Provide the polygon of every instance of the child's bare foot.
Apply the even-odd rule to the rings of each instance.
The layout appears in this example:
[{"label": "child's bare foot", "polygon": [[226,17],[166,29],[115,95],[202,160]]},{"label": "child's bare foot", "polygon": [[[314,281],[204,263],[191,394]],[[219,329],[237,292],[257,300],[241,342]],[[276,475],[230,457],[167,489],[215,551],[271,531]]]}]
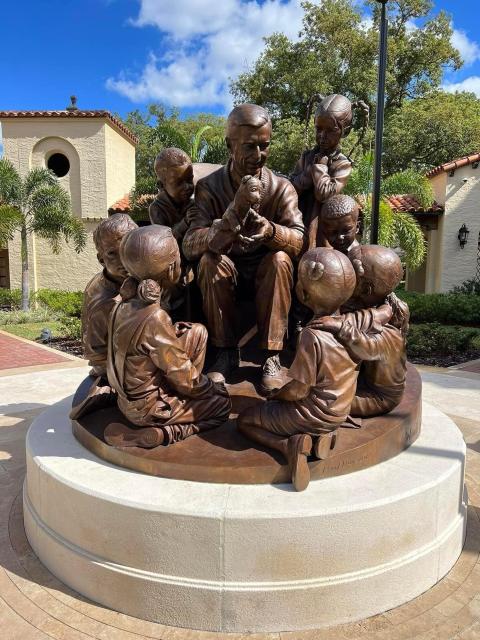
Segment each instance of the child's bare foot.
[{"label": "child's bare foot", "polygon": [[130,447],[153,448],[162,445],[164,441],[164,433],[161,428],[151,427],[132,429],[121,423],[112,423],[105,429],[104,436],[106,442],[110,445],[116,447]]},{"label": "child's bare foot", "polygon": [[323,434],[316,438],[314,446],[314,454],[317,458],[322,460],[328,458],[335,447],[337,439],[337,435],[336,430],[332,432]]},{"label": "child's bare foot", "polygon": [[292,478],[292,483],[297,491],[302,491],[307,488],[310,480],[310,471],[308,465],[307,459],[311,452],[312,448],[312,439],[310,435],[306,434],[300,434],[289,437],[288,441],[287,449],[288,455],[288,461],[290,466]]}]

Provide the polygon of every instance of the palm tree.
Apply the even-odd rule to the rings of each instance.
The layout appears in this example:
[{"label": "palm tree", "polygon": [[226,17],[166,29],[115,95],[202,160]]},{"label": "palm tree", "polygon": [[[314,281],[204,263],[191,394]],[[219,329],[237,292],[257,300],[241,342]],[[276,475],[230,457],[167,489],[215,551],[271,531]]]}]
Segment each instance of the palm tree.
[{"label": "palm tree", "polygon": [[53,253],[60,253],[62,237],[67,241],[72,240],[77,254],[86,246],[86,230],[81,221],[72,215],[69,195],[60,185],[54,173],[45,168],[34,168],[22,179],[11,162],[6,159],[0,159],[0,246],[4,246],[13,239],[16,232],[20,232],[21,242],[22,276],[22,309],[27,311],[29,306],[30,289],[29,282],[28,236],[33,233],[48,240]]},{"label": "palm tree", "polygon": [[[432,205],[434,199],[432,186],[427,178],[423,174],[411,169],[390,175],[382,180],[381,191],[383,198],[380,204],[379,227],[379,244],[395,248],[399,247],[404,253],[405,263],[409,269],[414,270],[421,266],[425,258],[426,250],[424,237],[420,226],[412,215],[408,212],[394,211],[387,200],[388,196],[409,194],[413,196],[423,208],[427,208]],[[360,159],[354,168],[346,189],[345,193],[361,199],[363,212],[364,237],[369,238],[371,215],[372,170],[373,158],[371,154],[367,154]]]}]

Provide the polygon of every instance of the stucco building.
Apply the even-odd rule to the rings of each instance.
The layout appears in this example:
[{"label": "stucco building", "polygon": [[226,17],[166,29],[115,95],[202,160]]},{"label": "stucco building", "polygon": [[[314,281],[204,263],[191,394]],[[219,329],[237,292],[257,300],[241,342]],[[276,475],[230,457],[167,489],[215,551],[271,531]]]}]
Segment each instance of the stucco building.
[{"label": "stucco building", "polygon": [[[135,147],[138,140],[121,122],[107,111],[99,110],[79,110],[73,102],[66,110],[52,111],[0,111],[4,152],[4,157],[11,161],[23,177],[34,167],[48,167],[56,173],[60,183],[70,194],[73,214],[82,220],[88,232],[87,246],[82,253],[76,254],[72,246],[65,243],[60,255],[54,255],[45,240],[34,236],[30,239],[30,273],[32,290],[47,288],[74,290],[83,290],[87,282],[99,269],[91,233],[101,220],[107,217],[109,208],[135,185]],[[0,250],[0,286],[21,287],[20,238],[16,237],[6,249]]]},{"label": "stucco building", "polygon": [[407,289],[426,293],[439,292],[447,292],[469,280],[480,279],[480,152],[442,164],[426,174],[432,184],[436,202],[429,211],[410,209],[423,229],[427,244],[427,258],[423,266],[415,272],[407,274]]}]

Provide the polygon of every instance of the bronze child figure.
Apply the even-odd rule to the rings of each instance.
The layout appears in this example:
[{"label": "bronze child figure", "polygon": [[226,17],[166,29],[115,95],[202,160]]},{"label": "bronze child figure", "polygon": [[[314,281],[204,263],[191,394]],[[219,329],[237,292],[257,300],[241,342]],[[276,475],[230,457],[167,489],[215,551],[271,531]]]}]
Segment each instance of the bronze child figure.
[{"label": "bronze child figure", "polygon": [[351,160],[340,151],[340,141],[350,133],[352,127],[353,113],[354,108],[361,107],[366,119],[368,115],[368,108],[366,104],[360,101],[353,104],[345,96],[334,94],[322,99],[318,105],[315,115],[315,125],[316,143],[315,147],[303,152],[291,176],[291,180],[299,196],[299,203],[308,235],[308,248],[318,246],[316,242],[318,219],[322,205],[329,197],[341,193],[348,181],[352,170]]},{"label": "bronze child figure", "polygon": [[194,192],[194,175],[192,162],[188,154],[177,148],[171,147],[162,150],[155,158],[154,168],[159,186],[159,192],[149,208],[149,215],[152,223],[171,227],[173,235],[180,246],[188,226],[186,213]]},{"label": "bronze child figure", "polygon": [[[353,294],[346,306],[349,312],[316,324],[318,328],[330,331],[345,347],[352,358],[363,361],[359,377],[357,391],[352,402],[351,416],[370,417],[384,414],[394,409],[401,401],[405,387],[406,375],[406,334],[408,330],[409,315],[408,306],[393,293],[404,274],[400,259],[394,250],[378,245],[360,245],[349,253],[357,275],[357,285]],[[385,307],[388,311],[386,317]]]},{"label": "bronze child figure", "polygon": [[[265,403],[248,409],[239,415],[237,422],[239,430],[248,438],[265,446],[273,448],[283,454],[290,466],[294,486],[299,492],[308,486],[310,477],[307,458],[313,452],[320,458],[327,457],[332,443],[331,433],[346,423],[355,392],[358,372],[357,362],[351,358],[346,348],[330,332],[315,328],[309,324],[301,332],[295,359],[287,375],[292,380],[275,392]],[[350,298],[356,285],[355,271],[347,256],[331,248],[316,248],[305,253],[300,261],[297,294],[299,300],[314,312],[313,323],[338,315],[340,306]]]},{"label": "bronze child figure", "polygon": [[108,323],[110,313],[116,303],[121,285],[128,275],[120,259],[119,250],[121,240],[131,231],[138,228],[136,223],[126,214],[118,213],[101,222],[94,231],[93,236],[99,262],[104,269],[92,278],[85,289],[82,313],[82,338],[84,355],[92,367],[91,375],[100,376],[106,380],[107,347]]},{"label": "bronze child figure", "polygon": [[228,417],[231,407],[231,402],[225,387],[212,381],[202,373],[206,350],[207,331],[201,324],[181,323],[173,325],[169,316],[159,305],[163,290],[178,279],[180,272],[180,258],[178,246],[170,228],[157,225],[137,229],[125,239],[120,248],[121,258],[132,277],[125,282],[121,292],[123,301],[116,306],[110,317],[108,363],[107,369],[109,382],[118,395],[118,406],[127,419],[139,428],[129,428],[119,423],[110,424],[105,433],[105,441],[114,446],[135,446],[148,448],[175,443],[199,432],[220,426]]},{"label": "bronze child figure", "polygon": [[331,197],[324,203],[319,221],[319,231],[317,239],[318,246],[329,246],[347,255],[355,247],[359,245],[356,237],[359,232],[359,208],[357,202],[351,197],[343,194],[339,194]]}]

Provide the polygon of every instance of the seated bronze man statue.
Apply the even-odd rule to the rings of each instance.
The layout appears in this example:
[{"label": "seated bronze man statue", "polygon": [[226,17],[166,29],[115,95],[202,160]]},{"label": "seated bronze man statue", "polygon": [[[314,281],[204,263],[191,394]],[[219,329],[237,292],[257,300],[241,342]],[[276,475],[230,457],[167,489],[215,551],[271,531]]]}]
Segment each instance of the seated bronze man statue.
[{"label": "seated bronze man statue", "polygon": [[[231,155],[228,164],[198,182],[195,195],[195,202],[189,214],[190,225],[183,242],[184,255],[191,261],[200,259],[198,271],[198,283],[203,295],[203,305],[212,344],[219,349],[217,358],[210,371],[214,379],[223,380],[239,365],[238,338],[235,330],[237,310],[236,295],[239,284],[246,284],[255,291],[256,316],[260,348],[265,350],[262,381],[262,388],[267,392],[278,386],[280,366],[278,354],[282,349],[288,321],[293,283],[293,259],[299,255],[303,247],[304,229],[296,192],[289,181],[276,175],[265,166],[268,155],[272,128],[271,121],[265,109],[254,104],[243,104],[234,108],[227,119],[226,142]],[[257,178],[261,182],[260,196],[257,201],[254,182],[241,180],[246,176]],[[237,217],[238,224],[231,224],[233,214]]]}]

